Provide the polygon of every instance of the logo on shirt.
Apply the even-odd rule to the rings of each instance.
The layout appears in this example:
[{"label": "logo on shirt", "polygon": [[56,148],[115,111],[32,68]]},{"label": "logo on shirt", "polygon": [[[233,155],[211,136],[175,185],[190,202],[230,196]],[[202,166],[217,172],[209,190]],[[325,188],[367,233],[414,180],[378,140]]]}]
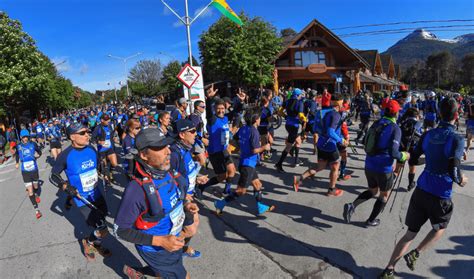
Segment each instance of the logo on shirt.
[{"label": "logo on shirt", "polygon": [[90,160],[83,162],[81,166],[82,170],[83,170],[94,167],[95,165],[94,161],[91,158]]}]

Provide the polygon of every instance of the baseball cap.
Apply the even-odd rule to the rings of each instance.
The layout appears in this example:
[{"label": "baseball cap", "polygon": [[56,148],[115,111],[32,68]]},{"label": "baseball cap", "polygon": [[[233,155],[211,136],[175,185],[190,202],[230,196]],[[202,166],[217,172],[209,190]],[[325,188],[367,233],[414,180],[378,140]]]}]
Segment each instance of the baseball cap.
[{"label": "baseball cap", "polygon": [[26,130],[24,129],[20,131],[20,138],[27,137],[29,137],[29,132]]},{"label": "baseball cap", "polygon": [[82,129],[87,128],[79,122],[74,122],[76,123],[73,123],[68,126],[66,131],[69,136],[76,133]]},{"label": "baseball cap", "polygon": [[389,110],[390,112],[394,114],[398,112],[399,112],[400,108],[400,104],[395,100],[391,100],[386,104],[385,108]]},{"label": "baseball cap", "polygon": [[107,120],[105,121],[110,120],[110,116],[108,114],[104,113],[103,115],[102,113],[101,119],[105,120]]},{"label": "baseball cap", "polygon": [[195,128],[195,126],[193,122],[191,120],[187,119],[181,119],[176,122],[176,126],[177,132],[182,132],[190,130]]},{"label": "baseball cap", "polygon": [[295,88],[292,93],[292,95],[294,95],[298,96],[302,94],[303,92],[301,89],[297,88]]},{"label": "baseball cap", "polygon": [[189,103],[187,99],[183,97],[182,97],[178,100],[178,104],[181,105],[187,103]]},{"label": "baseball cap", "polygon": [[175,141],[171,138],[165,136],[160,133],[158,129],[154,128],[149,128],[147,129],[141,130],[136,137],[136,146],[139,151],[140,151],[146,148],[153,147],[164,147],[169,145],[173,143]]}]

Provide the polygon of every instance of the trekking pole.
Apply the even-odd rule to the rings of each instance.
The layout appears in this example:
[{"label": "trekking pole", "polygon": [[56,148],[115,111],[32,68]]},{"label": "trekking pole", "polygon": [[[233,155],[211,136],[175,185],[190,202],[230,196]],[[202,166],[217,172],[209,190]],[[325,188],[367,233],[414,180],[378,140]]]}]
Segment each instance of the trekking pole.
[{"label": "trekking pole", "polygon": [[99,209],[93,204],[89,201],[80,195],[78,193],[76,197],[80,199],[85,205],[86,203],[86,206],[93,210],[95,210],[100,213],[104,215],[107,215]]},{"label": "trekking pole", "polygon": [[[396,178],[399,178],[397,187],[395,191],[396,192],[393,200],[392,203],[389,213],[391,213],[396,199],[399,191],[399,188],[401,184],[401,178],[403,174],[405,167],[405,161],[404,164],[402,168],[398,177]],[[392,191],[389,196],[389,199],[392,192],[394,191]],[[388,203],[388,200],[387,201]]]}]

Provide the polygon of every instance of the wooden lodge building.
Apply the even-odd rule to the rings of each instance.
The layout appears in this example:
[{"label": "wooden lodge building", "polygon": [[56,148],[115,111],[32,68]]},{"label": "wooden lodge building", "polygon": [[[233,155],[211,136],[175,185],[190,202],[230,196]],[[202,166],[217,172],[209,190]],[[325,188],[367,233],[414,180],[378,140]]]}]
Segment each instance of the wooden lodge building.
[{"label": "wooden lodge building", "polygon": [[303,30],[288,41],[275,60],[275,71],[274,78],[278,86],[289,86],[315,89],[321,92],[325,87],[331,92],[346,90],[352,94],[360,90],[378,91],[387,90],[393,90],[399,85],[400,67],[395,63],[390,55],[380,55],[377,50],[362,51],[351,48],[336,35],[318,21],[313,19]]}]

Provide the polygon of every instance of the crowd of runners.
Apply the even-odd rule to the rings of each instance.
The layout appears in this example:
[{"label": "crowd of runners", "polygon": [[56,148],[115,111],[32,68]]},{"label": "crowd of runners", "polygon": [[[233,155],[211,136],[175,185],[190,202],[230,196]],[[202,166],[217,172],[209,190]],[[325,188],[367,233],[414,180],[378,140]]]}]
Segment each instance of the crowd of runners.
[{"label": "crowd of runners", "polygon": [[[206,93],[206,99],[192,102],[180,97],[173,106],[167,106],[161,97],[145,104],[129,102],[108,104],[66,112],[54,118],[26,123],[14,123],[0,134],[0,164],[11,154],[22,174],[26,191],[38,219],[42,217],[38,166],[37,159],[49,145],[48,162],[51,166],[50,182],[67,194],[65,209],[77,208],[89,226],[90,234],[81,240],[87,260],[94,260],[97,256],[110,257],[114,248],[102,246],[102,240],[110,233],[105,217],[110,214],[107,205],[106,192],[114,185],[125,187],[113,227],[113,236],[135,244],[138,253],[148,266],[141,268],[125,265],[124,272],[131,278],[142,278],[146,275],[162,278],[188,278],[182,257],[198,258],[202,253],[189,245],[199,228],[199,199],[210,194],[221,196],[214,203],[216,214],[224,214],[227,205],[245,194],[251,185],[256,204],[248,206],[257,216],[271,212],[275,206],[264,201],[262,192],[264,188],[258,176],[258,168],[272,168],[273,143],[276,117],[284,118],[284,127],[287,133],[284,149],[274,167],[282,177],[286,175],[284,167],[301,166],[300,153],[303,142],[307,141],[313,144],[312,154],[318,161],[299,176],[294,176],[292,186],[297,193],[304,179],[329,171],[329,187],[326,193],[328,197],[340,197],[344,191],[337,187],[338,182],[351,179],[348,163],[348,152],[358,152],[356,146],[362,146],[366,154],[365,169],[368,189],[360,193],[352,203],[341,204],[342,217],[349,224],[359,205],[375,198],[373,209],[366,222],[366,227],[379,226],[381,222],[378,216],[391,198],[395,198],[406,165],[408,165],[408,191],[413,191],[406,218],[407,231],[397,244],[389,261],[380,278],[394,278],[394,266],[402,256],[410,269],[414,270],[416,261],[429,246],[439,240],[447,227],[453,212],[451,197],[454,184],[465,186],[468,178],[460,170],[461,161],[466,159],[474,132],[474,102],[459,95],[445,95],[425,92],[424,97],[414,94],[404,85],[391,95],[377,96],[361,91],[354,95],[290,88],[283,92],[261,91],[253,105],[244,91],[239,89],[233,98],[219,96],[218,90],[211,86]],[[409,246],[421,228],[429,220],[433,228],[417,247],[409,252]],[[466,134],[462,136],[457,132],[462,116],[466,122]],[[359,122],[356,139],[350,139],[349,128]],[[120,185],[114,177],[125,175],[128,185]],[[415,181],[415,167],[423,168],[421,175]],[[221,192],[210,186],[219,184],[223,186]],[[292,158],[288,166],[288,155]]]}]

